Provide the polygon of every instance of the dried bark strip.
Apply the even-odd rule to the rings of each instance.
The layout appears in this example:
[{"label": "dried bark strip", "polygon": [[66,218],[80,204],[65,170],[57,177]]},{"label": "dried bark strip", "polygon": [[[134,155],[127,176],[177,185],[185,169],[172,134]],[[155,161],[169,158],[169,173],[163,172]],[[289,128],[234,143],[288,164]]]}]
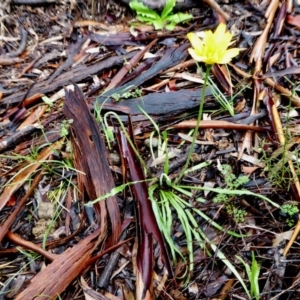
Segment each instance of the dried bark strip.
[{"label": "dried bark strip", "polygon": [[31,283],[24,291],[17,295],[16,300],[31,300],[38,296],[38,300],[44,300],[55,299],[72,281],[77,276],[82,273],[91,257],[92,251],[95,245],[95,241],[98,237],[101,231],[101,227],[92,234],[67,251],[62,254],[43,270],[36,275],[31,281]]},{"label": "dried bark strip", "polygon": [[34,190],[38,185],[43,176],[42,171],[35,177],[35,178],[32,184],[26,193],[16,204],[13,211],[11,212],[9,216],[6,220],[3,225],[0,226],[0,243],[9,229],[12,224],[26,202],[31,195],[33,194]]},{"label": "dried bark strip", "polygon": [[[138,45],[138,41],[142,39],[138,39],[134,38],[129,32],[121,32],[119,33],[106,35],[108,34],[101,34],[95,33],[87,34],[87,37],[93,41],[98,43],[104,46],[119,46],[132,45],[136,46]],[[147,35],[144,39],[148,40],[152,38]],[[155,34],[156,38],[157,34]]]},{"label": "dried bark strip", "polygon": [[23,128],[22,130],[18,131],[12,135],[1,141],[0,142],[0,152],[1,152],[9,148],[13,147],[20,142],[20,140],[27,136],[31,134],[38,129],[42,129],[42,127],[38,124],[32,124],[34,125],[29,125]]},{"label": "dried bark strip", "polygon": [[30,140],[24,141],[24,142],[17,145],[14,149],[15,152],[21,154],[21,155],[25,155],[29,154],[31,150],[31,146],[34,145],[34,147],[40,147],[40,149],[44,148],[46,146],[50,143],[53,143],[60,139],[61,139],[60,132],[54,132],[48,131],[50,132],[44,132],[42,136],[35,137]]},{"label": "dried bark strip", "polygon": [[[201,94],[202,89],[197,89],[195,90],[182,90],[174,92],[162,93],[153,93],[139,98],[127,99],[123,101],[119,102],[108,102],[106,98],[99,98],[99,103],[104,103],[103,108],[106,110],[124,111],[124,113],[132,115],[141,115],[142,113],[139,108],[138,105],[149,114],[158,116],[163,115],[164,117],[168,114],[179,114],[182,112],[195,108],[199,106],[199,98]],[[208,87],[205,92],[207,96],[212,95],[211,91]],[[125,111],[124,108],[128,108]]]},{"label": "dried bark strip", "polygon": [[74,45],[70,45],[67,52],[68,52],[67,58],[54,72],[47,81],[48,84],[51,84],[52,81],[60,75],[63,71],[68,69],[74,62],[74,58],[80,51],[80,50],[84,44],[86,42],[87,38],[82,38]]},{"label": "dried bark strip", "polygon": [[115,76],[111,81],[106,90],[108,90],[115,87],[121,82],[124,77],[130,70],[130,69],[134,68],[144,55],[157,41],[157,39],[155,39],[146,47],[134,56],[129,62],[129,63],[124,65]]},{"label": "dried bark strip", "polygon": [[0,211],[4,208],[6,204],[14,193],[16,191],[17,191],[32,174],[34,172],[43,164],[44,160],[46,160],[55,149],[59,149],[62,143],[58,142],[45,149],[40,153],[36,159],[36,162],[26,167],[26,166],[15,176],[13,181],[8,185],[5,187],[0,197]]},{"label": "dried bark strip", "polygon": [[263,59],[265,49],[269,32],[274,20],[275,14],[277,10],[279,4],[279,0],[272,0],[265,14],[265,16],[267,19],[267,23],[262,33],[256,41],[252,50],[249,61],[251,64],[254,60],[256,63],[255,74],[261,70],[262,59]]},{"label": "dried bark strip", "polygon": [[[98,126],[85,101],[83,94],[76,84],[74,91],[66,91],[66,99],[64,109],[64,113],[68,119],[72,119],[73,123],[71,127],[73,136],[72,141],[73,147],[75,151],[75,166],[86,174],[78,177],[82,182],[91,200],[93,200],[111,191],[115,186],[113,178],[107,160],[105,144],[99,131]],[[106,202],[102,201],[98,202],[95,207],[98,212],[99,219],[97,219],[104,231],[107,223],[106,216],[106,208],[110,216],[112,231],[113,243],[116,243],[120,235],[121,227],[120,214],[116,196],[112,196],[107,198]],[[77,141],[75,141],[75,136]]]},{"label": "dried bark strip", "polygon": [[[173,276],[173,272],[165,243],[159,228],[152,209],[151,202],[148,195],[148,187],[144,180],[145,178],[140,163],[136,158],[134,151],[130,145],[124,133],[120,130],[118,137],[121,148],[121,152],[126,162],[126,165],[130,174],[131,179],[134,183],[133,188],[134,195],[138,202],[138,214],[140,226],[138,226],[139,232],[139,248],[137,256],[137,278],[136,299],[153,299],[153,283],[152,279],[153,269],[153,236],[160,246],[160,249],[163,261],[170,276]],[[132,134],[130,134],[131,138],[132,140]]]},{"label": "dried bark strip", "polygon": [[207,3],[212,9],[216,11],[216,13],[220,14],[225,20],[226,21],[227,21],[231,18],[230,17],[220,6],[215,0],[203,0],[203,2]]},{"label": "dried bark strip", "polygon": [[[103,69],[110,68],[117,65],[122,65],[126,60],[130,60],[138,51],[133,51],[121,57],[115,56],[107,58],[99,62],[92,65],[79,65],[56,77],[50,85],[47,80],[38,83],[32,88],[27,97],[29,97],[35,94],[46,93],[56,90],[62,86],[70,84],[71,81],[78,82],[83,80],[89,77],[102,71]],[[11,95],[1,100],[1,104],[11,104],[18,103],[22,101],[27,92],[22,92],[15,94]]]},{"label": "dried bark strip", "polygon": [[129,90],[133,87],[138,87],[146,81],[151,79],[158,74],[163,71],[176,65],[180,63],[187,58],[188,54],[186,49],[190,46],[186,43],[176,48],[169,48],[159,61],[155,64],[149,69],[136,78],[117,88],[109,90],[102,95],[101,96],[106,98],[114,94],[123,93]]}]

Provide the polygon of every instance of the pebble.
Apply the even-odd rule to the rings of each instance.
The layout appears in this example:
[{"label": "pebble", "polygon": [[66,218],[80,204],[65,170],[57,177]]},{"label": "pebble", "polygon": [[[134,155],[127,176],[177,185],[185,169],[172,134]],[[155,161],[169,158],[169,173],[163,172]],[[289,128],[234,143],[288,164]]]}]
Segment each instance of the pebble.
[{"label": "pebble", "polygon": [[[152,146],[153,148],[157,148],[158,144],[158,139],[156,138],[152,138]],[[150,139],[146,139],[144,142],[145,145],[150,148]]]},{"label": "pebble", "polygon": [[112,164],[118,166],[121,164],[121,159],[119,154],[115,153],[110,153],[109,155],[109,159]]}]

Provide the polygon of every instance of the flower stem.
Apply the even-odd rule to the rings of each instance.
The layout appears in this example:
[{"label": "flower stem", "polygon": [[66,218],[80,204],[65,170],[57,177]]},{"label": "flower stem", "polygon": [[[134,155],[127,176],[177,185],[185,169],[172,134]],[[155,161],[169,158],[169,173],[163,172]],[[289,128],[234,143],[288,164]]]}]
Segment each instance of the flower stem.
[{"label": "flower stem", "polygon": [[200,102],[198,115],[196,125],[193,134],[192,141],[188,154],[187,160],[185,164],[183,169],[178,176],[175,181],[175,184],[179,182],[185,174],[185,173],[188,168],[194,149],[195,142],[198,134],[200,122],[202,118],[205,96],[209,76],[212,65],[206,65],[206,71],[205,75],[204,80]]}]

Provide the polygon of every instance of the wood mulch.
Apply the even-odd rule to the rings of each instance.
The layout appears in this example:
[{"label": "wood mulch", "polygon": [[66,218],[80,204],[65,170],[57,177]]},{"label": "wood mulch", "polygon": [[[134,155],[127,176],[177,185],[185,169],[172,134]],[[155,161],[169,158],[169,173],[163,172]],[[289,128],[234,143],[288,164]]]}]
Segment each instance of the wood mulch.
[{"label": "wood mulch", "polygon": [[[176,179],[186,161],[191,139],[189,133],[195,127],[203,81],[202,76],[187,50],[190,45],[186,36],[191,31],[214,30],[219,22],[225,22],[234,37],[232,46],[241,48],[240,55],[226,66],[214,65],[211,76],[214,83],[227,99],[231,99],[236,114],[232,117],[220,106],[212,87],[206,88],[204,112],[191,165],[210,162],[207,166],[189,173],[182,178],[181,183],[188,186],[202,186],[206,188],[226,188],[225,179],[220,170],[220,165],[230,165],[235,176],[246,175],[250,181],[239,188],[267,197],[279,206],[300,201],[299,167],[299,78],[300,4],[295,1],[236,1],[222,2],[206,1],[203,5],[188,10],[195,16],[191,22],[177,26],[174,31],[155,31],[152,26],[133,23],[134,14],[128,7],[116,2],[31,0],[13,0],[0,3],[0,282],[0,299],[127,299],[249,299],[240,282],[207,244],[203,249],[194,242],[194,262],[188,262],[187,240],[179,219],[172,209],[173,219],[171,236],[181,254],[174,262],[157,223],[148,194],[150,179],[157,182],[163,177],[165,156],[160,156],[161,149],[154,149],[155,160],[148,143],[154,147],[158,140],[155,122],[162,132],[166,130],[167,149],[169,154],[169,179]],[[243,265],[236,258],[237,254],[251,265],[252,252],[261,267],[259,277],[260,299],[299,299],[300,273],[299,265],[300,253],[297,237],[300,227],[297,212],[289,215],[258,197],[237,195],[231,197],[231,205],[246,211],[245,219],[238,223],[224,205],[213,201],[217,192],[202,192],[183,199],[224,228],[218,231],[206,218],[196,216],[197,226],[236,268],[250,289],[250,284]],[[127,187],[115,194],[113,189],[126,183]],[[133,140],[138,153],[128,141],[128,135]],[[107,194],[106,199],[85,205]],[[232,235],[227,232],[235,231],[242,237]],[[138,155],[143,159],[145,166],[141,165]],[[114,137],[109,139],[108,127]]]}]

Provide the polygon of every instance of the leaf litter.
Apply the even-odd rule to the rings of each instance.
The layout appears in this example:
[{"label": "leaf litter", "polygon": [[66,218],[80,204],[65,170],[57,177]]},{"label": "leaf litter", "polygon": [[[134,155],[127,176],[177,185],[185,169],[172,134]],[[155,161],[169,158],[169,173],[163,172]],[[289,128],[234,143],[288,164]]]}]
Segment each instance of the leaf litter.
[{"label": "leaf litter", "polygon": [[[180,11],[193,14],[194,20],[176,26],[173,31],[161,30],[133,22],[135,16],[129,8],[119,3],[101,4],[101,15],[92,1],[62,4],[54,1],[20,2],[13,0],[0,5],[0,203],[1,207],[0,248],[2,299],[155,299],[250,299],[295,299],[299,297],[298,236],[300,225],[298,210],[300,190],[298,165],[299,49],[299,4],[291,1],[232,2],[225,4],[207,0],[200,8],[194,3],[191,10],[181,6]],[[200,122],[198,134],[190,165],[179,183],[175,183],[186,161],[196,121],[203,80],[202,71],[189,56],[187,33],[215,29],[221,20],[227,20],[227,27],[234,35],[233,46],[241,49],[239,56],[226,66],[213,65],[210,87],[205,91],[204,120]],[[231,116],[219,102],[221,96],[232,106],[235,114]],[[167,228],[162,228],[156,210],[159,206]],[[46,219],[40,212],[45,206],[48,211]],[[40,223],[46,224],[41,234],[37,228]],[[158,198],[172,192],[172,198]]]}]

